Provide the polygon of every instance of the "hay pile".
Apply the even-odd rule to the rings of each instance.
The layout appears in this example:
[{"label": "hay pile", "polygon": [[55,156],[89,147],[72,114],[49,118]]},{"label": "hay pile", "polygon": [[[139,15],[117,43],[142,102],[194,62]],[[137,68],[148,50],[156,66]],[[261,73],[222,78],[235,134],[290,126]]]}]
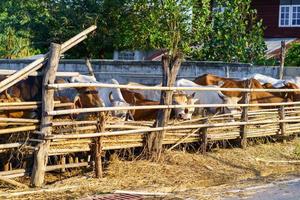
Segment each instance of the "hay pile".
[{"label": "hay pile", "polygon": [[[269,160],[291,160],[300,159],[298,152],[300,141],[299,139],[286,144],[266,144],[250,147],[244,150],[238,148],[232,149],[222,149],[211,152],[204,156],[200,154],[174,151],[163,153],[160,163],[152,163],[144,160],[130,161],[123,161],[116,156],[112,156],[104,178],[100,180],[92,178],[93,174],[91,172],[82,176],[75,177],[56,182],[48,187],[53,188],[76,187],[62,191],[64,192],[41,193],[19,197],[19,199],[43,199],[46,197],[50,199],[72,199],[89,195],[94,194],[108,193],[117,190],[124,190],[162,192],[168,192],[179,197],[192,197],[196,199],[204,199],[208,198],[206,192],[211,189],[215,194],[217,186],[222,184],[229,185],[236,185],[239,181],[247,179],[258,179],[285,175],[288,173],[299,173],[300,169],[299,165],[287,164],[267,164],[257,160],[258,158]],[[55,181],[53,174],[50,181]],[[17,197],[11,197],[11,199],[17,199]]]}]

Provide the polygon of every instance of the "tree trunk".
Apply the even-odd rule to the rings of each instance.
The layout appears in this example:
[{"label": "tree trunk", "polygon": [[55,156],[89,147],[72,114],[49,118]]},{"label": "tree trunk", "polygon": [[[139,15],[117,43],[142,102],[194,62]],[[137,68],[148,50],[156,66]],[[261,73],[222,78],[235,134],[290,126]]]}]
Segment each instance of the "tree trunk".
[{"label": "tree trunk", "polygon": [[[174,84],[176,80],[177,75],[181,65],[181,56],[177,56],[172,60],[170,56],[166,55],[165,54],[162,58],[162,67],[163,75],[162,86],[166,86],[170,87],[174,86]],[[146,155],[150,160],[155,161],[159,160],[161,155],[162,149],[162,144],[164,136],[166,131],[164,130],[162,131],[152,132],[147,135],[146,142]],[[159,111],[156,120],[154,124],[154,127],[163,127],[167,125],[170,117],[171,109],[164,109]],[[162,91],[161,94],[160,105],[171,105],[172,101],[173,91]]]}]

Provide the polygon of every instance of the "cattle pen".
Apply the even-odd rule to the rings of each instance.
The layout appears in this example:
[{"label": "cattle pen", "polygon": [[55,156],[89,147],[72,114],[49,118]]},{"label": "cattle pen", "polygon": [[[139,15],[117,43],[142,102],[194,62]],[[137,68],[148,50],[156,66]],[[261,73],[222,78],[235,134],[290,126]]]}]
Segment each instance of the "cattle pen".
[{"label": "cattle pen", "polygon": [[[79,74],[72,72],[63,74],[56,72],[61,54],[87,38],[87,34],[95,30],[94,25],[61,45],[51,44],[50,52],[21,70],[9,75],[6,79],[0,82],[0,92],[4,91],[28,76],[42,76],[43,80],[41,89],[42,95],[40,101],[22,102],[0,102],[0,112],[23,112],[35,110],[41,113],[40,118],[20,118],[0,117],[0,124],[1,142],[0,146],[2,166],[0,174],[0,179],[11,184],[18,184],[13,178],[25,176],[31,176],[31,185],[40,187],[44,184],[45,173],[52,171],[62,172],[70,168],[89,167],[95,170],[96,177],[102,177],[102,161],[106,151],[140,148],[149,155],[144,157],[154,160],[163,146],[169,150],[183,146],[193,146],[198,148],[204,153],[214,144],[221,142],[225,145],[233,141],[237,142],[242,148],[246,148],[249,141],[253,138],[267,138],[275,140],[285,141],[298,135],[300,127],[300,102],[291,102],[260,104],[249,104],[249,93],[254,92],[300,92],[300,89],[265,89],[241,88],[205,88],[173,87],[169,84],[160,87],[148,86],[135,86],[94,83],[54,83],[58,73],[62,76],[75,76]],[[108,112],[119,110],[131,110],[158,109],[162,112],[169,111],[174,108],[195,108],[224,107],[224,104],[172,105],[167,96],[161,105],[141,106],[115,107],[73,108],[73,103],[63,103],[54,100],[54,91],[69,88],[87,88],[85,87],[108,88],[122,88],[138,90],[158,90],[170,94],[174,91],[186,91],[190,90],[197,91],[213,90],[224,91],[239,91],[244,93],[244,104],[225,105],[233,107],[242,107],[241,112],[233,114],[223,114],[209,115],[205,112],[200,116],[184,121],[167,119],[161,113],[156,120],[142,121],[125,121],[110,116]],[[82,119],[71,118],[64,118],[65,115],[89,114],[93,113],[95,116]],[[263,106],[263,109],[254,109],[259,106]],[[169,79],[164,74],[164,78]]]}]

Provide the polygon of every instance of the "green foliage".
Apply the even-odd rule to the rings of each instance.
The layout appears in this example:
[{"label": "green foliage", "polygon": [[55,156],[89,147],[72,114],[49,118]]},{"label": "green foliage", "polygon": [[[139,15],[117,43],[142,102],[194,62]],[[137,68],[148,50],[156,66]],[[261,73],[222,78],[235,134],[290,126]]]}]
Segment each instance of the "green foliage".
[{"label": "green foliage", "polygon": [[285,61],[285,65],[288,66],[300,66],[300,44],[298,43],[294,43],[296,44],[293,44],[291,48],[288,50]]},{"label": "green foliage", "polygon": [[[67,53],[65,57],[76,58],[87,56],[95,58],[110,57],[114,49],[124,50],[129,49],[166,49],[170,54],[175,55],[179,52],[183,52],[187,59],[208,60],[221,60],[229,62],[255,62],[263,59],[265,45],[262,36],[262,23],[256,20],[256,12],[250,9],[250,0],[219,0],[218,6],[225,5],[226,9],[222,12],[211,12],[211,0],[93,0],[28,0],[24,1],[8,0],[0,0],[0,28],[2,32],[1,41],[8,41],[4,31],[11,27],[14,33],[15,46],[19,49],[28,49],[28,54],[36,53],[31,49],[47,52],[50,42],[63,42],[85,28],[96,23],[98,27],[97,32],[78,46]],[[7,49],[7,44],[1,42],[0,47],[2,56],[9,57],[13,51]]]},{"label": "green foliage", "polygon": [[[207,33],[206,24],[207,26],[206,20],[209,16],[209,0],[203,0],[200,6],[195,3],[199,1],[189,0],[167,0],[163,1],[159,0],[154,0],[150,2],[146,0],[137,0],[131,2],[130,7],[131,11],[130,22],[122,27],[122,32],[126,32],[126,40],[120,43],[119,48],[127,48],[132,49],[136,48],[143,49],[164,49],[168,51],[170,55],[175,55],[179,52],[183,52],[187,54],[192,51],[193,46],[202,44],[206,37]],[[194,8],[198,5],[197,9]]]},{"label": "green foliage", "polygon": [[216,4],[217,11],[211,12],[211,30],[209,34],[209,39],[203,44],[203,48],[198,50],[194,55],[194,59],[207,60],[213,60],[217,61],[219,60],[229,62],[248,62],[252,63],[257,61],[263,59],[266,46],[263,39],[263,33],[262,22],[257,20],[256,15],[256,11],[250,8],[251,0],[234,0],[230,1],[226,0],[219,0]]},{"label": "green foliage", "polygon": [[30,47],[30,42],[28,38],[24,38],[20,36],[16,33],[14,29],[13,29],[9,27],[1,34],[0,35],[0,44],[2,44],[0,47],[0,58],[5,58],[10,59],[26,57],[39,53],[39,51],[34,49]]}]

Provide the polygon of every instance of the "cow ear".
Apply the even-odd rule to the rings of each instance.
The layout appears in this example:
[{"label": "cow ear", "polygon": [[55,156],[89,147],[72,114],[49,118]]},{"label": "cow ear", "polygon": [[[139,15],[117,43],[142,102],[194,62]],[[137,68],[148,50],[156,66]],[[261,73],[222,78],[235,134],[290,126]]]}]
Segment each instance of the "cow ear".
[{"label": "cow ear", "polygon": [[74,99],[73,103],[74,103],[75,108],[82,108],[83,107],[79,96],[77,95]]},{"label": "cow ear", "polygon": [[195,93],[196,93],[195,91],[193,94],[192,92],[191,98],[194,98],[195,97]]},{"label": "cow ear", "polygon": [[224,85],[224,82],[223,81],[219,81],[218,84],[219,88],[220,87]]},{"label": "cow ear", "polygon": [[109,94],[109,99],[112,104],[114,101],[114,99],[111,91]]}]

